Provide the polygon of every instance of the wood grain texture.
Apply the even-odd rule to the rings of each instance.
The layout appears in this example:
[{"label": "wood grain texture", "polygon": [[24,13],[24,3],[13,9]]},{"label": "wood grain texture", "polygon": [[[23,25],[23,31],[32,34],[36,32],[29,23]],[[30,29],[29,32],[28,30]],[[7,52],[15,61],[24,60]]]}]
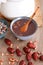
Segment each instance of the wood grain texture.
[{"label": "wood grain texture", "polygon": [[42,26],[42,16],[41,12],[40,1],[39,0],[35,0],[35,8],[37,8],[39,6],[40,7],[36,14],[34,18],[35,21],[37,22],[38,26]]},{"label": "wood grain texture", "polygon": [[[36,34],[32,37],[34,38],[32,38],[27,41],[21,41],[16,39],[10,30],[10,28],[8,31],[5,37],[6,38],[10,39],[12,41],[14,49],[16,49],[18,46],[19,48],[23,53],[23,48],[27,43],[28,42],[31,40],[33,41],[37,41],[37,49],[35,51],[43,52],[43,27],[40,28],[39,27],[37,31]],[[7,50],[8,46],[5,44],[4,39],[5,38],[1,39],[0,40],[0,59],[1,59],[5,60],[3,61],[3,65],[9,65],[9,61],[8,58],[11,57],[18,59],[20,63],[20,60],[25,60],[26,64],[28,63],[25,57],[25,55],[23,55],[20,57],[17,56],[15,52],[14,55],[15,56],[9,56],[11,55],[7,56],[6,55],[2,56],[1,53],[5,53],[4,54],[8,53]],[[41,14],[40,9],[39,10],[34,18],[36,21],[38,25],[39,26],[43,25],[42,24],[42,18]],[[31,60],[34,64],[35,65],[43,65],[43,60],[42,62],[38,60],[39,61],[34,61],[33,59]],[[5,18],[1,15],[0,13],[0,18]],[[15,62],[15,64],[13,65],[18,65],[20,64]],[[39,0],[35,0],[37,1],[38,1]],[[34,51],[33,49],[32,51]],[[37,2],[37,3],[38,3],[39,2]]]}]

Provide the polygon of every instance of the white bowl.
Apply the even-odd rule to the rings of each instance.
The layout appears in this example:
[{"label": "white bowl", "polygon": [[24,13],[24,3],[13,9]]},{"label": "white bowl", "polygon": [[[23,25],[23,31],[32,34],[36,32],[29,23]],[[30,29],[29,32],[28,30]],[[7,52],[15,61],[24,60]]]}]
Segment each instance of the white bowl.
[{"label": "white bowl", "polygon": [[19,17],[15,19],[11,22],[10,28],[12,32],[15,36],[16,37],[20,39],[21,40],[27,40],[33,37],[35,32],[36,32],[36,31],[38,27],[37,28],[37,24],[32,18],[32,21],[36,28],[33,34],[26,36],[22,36],[18,35],[13,31],[12,26],[14,23],[21,19],[27,19],[28,21],[29,17]]},{"label": "white bowl", "polygon": [[7,0],[7,2],[1,4],[1,10],[0,11],[2,15],[6,18],[10,19],[14,19],[15,17],[26,16],[30,17],[33,13],[35,9],[35,1],[33,0]]}]

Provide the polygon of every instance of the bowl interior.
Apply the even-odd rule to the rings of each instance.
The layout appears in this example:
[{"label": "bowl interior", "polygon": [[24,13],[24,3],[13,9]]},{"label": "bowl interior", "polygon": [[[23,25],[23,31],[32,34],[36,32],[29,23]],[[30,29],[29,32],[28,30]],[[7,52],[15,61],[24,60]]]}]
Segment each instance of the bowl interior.
[{"label": "bowl interior", "polygon": [[19,17],[15,19],[11,22],[10,28],[13,33],[17,36],[23,37],[27,37],[33,35],[36,31],[38,26],[37,25],[36,20],[35,22],[32,18],[33,25],[34,23],[35,28],[34,32],[30,35],[26,36],[21,36],[17,34],[13,31],[12,27],[14,23],[21,19],[27,19],[27,20],[31,18],[29,17]]},{"label": "bowl interior", "polygon": [[[17,34],[13,31],[12,26],[14,23],[21,19],[27,19],[27,20],[31,18],[29,17],[19,17],[15,19],[11,22],[10,28],[14,35],[15,33],[16,36],[20,36],[20,35]],[[36,21],[32,19],[33,25],[34,23],[35,28],[34,32],[30,35],[26,36],[22,36],[20,37],[27,37],[33,35],[36,31],[38,26],[37,25]]]}]

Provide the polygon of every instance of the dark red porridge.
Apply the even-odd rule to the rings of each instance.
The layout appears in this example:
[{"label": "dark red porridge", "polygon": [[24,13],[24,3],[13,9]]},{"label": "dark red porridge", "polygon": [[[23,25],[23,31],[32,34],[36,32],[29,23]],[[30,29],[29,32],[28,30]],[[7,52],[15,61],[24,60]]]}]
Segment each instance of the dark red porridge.
[{"label": "dark red porridge", "polygon": [[[30,25],[28,26],[28,28],[26,32],[22,32],[20,31],[20,27],[22,27],[24,24],[26,24],[26,23],[28,20],[27,19],[21,19],[17,21],[13,24],[12,28],[13,28],[13,30],[17,35],[20,35],[20,36],[27,36],[30,35],[34,33],[35,29],[37,28],[35,26],[33,22],[30,23]],[[33,20],[32,21],[33,21]]]}]

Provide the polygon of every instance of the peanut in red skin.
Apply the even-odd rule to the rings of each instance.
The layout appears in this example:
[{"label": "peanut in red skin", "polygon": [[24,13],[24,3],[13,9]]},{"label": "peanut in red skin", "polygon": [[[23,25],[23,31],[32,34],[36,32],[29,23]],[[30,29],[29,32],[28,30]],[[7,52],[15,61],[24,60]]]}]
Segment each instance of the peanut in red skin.
[{"label": "peanut in red skin", "polygon": [[17,56],[22,56],[22,52],[18,49],[16,49],[16,52]]},{"label": "peanut in red skin", "polygon": [[14,48],[12,48],[8,47],[7,50],[9,53],[14,54],[15,51]]},{"label": "peanut in red skin", "polygon": [[43,61],[43,55],[42,55],[39,57],[40,61]]},{"label": "peanut in red skin", "polygon": [[32,48],[30,49],[35,49],[36,47],[34,43],[29,43],[31,42],[27,43],[27,47]]},{"label": "peanut in red skin", "polygon": [[6,38],[5,37],[4,41],[9,47],[12,43],[11,40],[10,40]]},{"label": "peanut in red skin", "polygon": [[29,53],[27,53],[26,56],[27,61],[31,60],[32,56],[31,52]]},{"label": "peanut in red skin", "polygon": [[29,53],[30,52],[30,48],[26,47],[24,47],[23,50],[25,53]]},{"label": "peanut in red skin", "polygon": [[39,58],[38,52],[34,52],[32,55],[32,57],[36,62]]},{"label": "peanut in red skin", "polygon": [[28,65],[35,65],[31,62],[28,62]]},{"label": "peanut in red skin", "polygon": [[25,61],[23,60],[21,60],[19,64],[20,65],[26,65]]}]

